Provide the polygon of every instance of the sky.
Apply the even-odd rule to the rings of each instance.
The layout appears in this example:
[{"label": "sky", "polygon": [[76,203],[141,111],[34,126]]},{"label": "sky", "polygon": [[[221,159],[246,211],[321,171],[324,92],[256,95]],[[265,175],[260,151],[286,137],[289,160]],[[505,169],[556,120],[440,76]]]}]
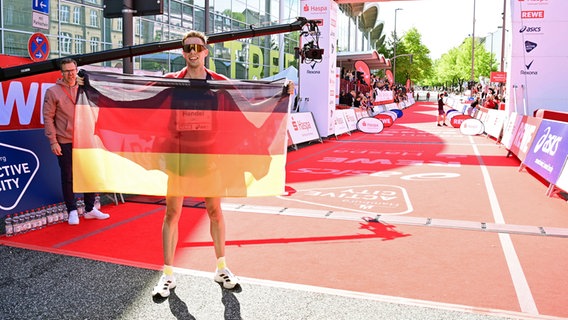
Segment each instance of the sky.
[{"label": "sky", "polygon": [[396,14],[396,32],[399,38],[412,27],[416,27],[422,37],[422,42],[430,51],[430,57],[436,60],[451,49],[460,45],[467,36],[471,37],[473,29],[473,14],[475,1],[475,37],[484,37],[497,30],[502,24],[503,0],[416,0],[414,1],[399,1],[379,2],[379,15],[378,19],[384,21],[384,28],[383,33],[390,37],[394,29],[395,9],[402,8]]}]

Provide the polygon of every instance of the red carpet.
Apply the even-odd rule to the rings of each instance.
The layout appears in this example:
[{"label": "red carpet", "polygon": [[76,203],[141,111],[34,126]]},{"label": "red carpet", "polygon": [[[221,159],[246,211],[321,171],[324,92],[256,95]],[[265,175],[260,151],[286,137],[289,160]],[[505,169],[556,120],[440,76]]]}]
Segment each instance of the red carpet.
[{"label": "red carpet", "polygon": [[[227,234],[227,258],[232,270],[243,277],[290,282],[392,296],[464,305],[472,307],[522,311],[524,307],[514,284],[520,278],[524,278],[540,314],[568,317],[567,274],[568,260],[565,239],[556,237],[499,234],[494,232],[468,231],[456,227],[440,228],[406,225],[387,225],[354,219],[331,219],[329,213],[338,211],[351,213],[352,217],[386,215],[422,218],[427,217],[470,222],[494,222],[500,215],[507,224],[568,228],[565,200],[546,197],[546,186],[525,171],[518,172],[519,162],[494,141],[483,136],[467,137],[454,128],[436,126],[436,106],[432,103],[421,103],[404,110],[404,115],[380,134],[352,133],[326,139],[323,143],[315,142],[288,153],[286,188],[290,196],[263,198],[225,199],[224,204],[247,205],[257,209],[247,212],[226,210]],[[0,242],[6,245],[23,247],[154,269],[162,267],[161,224],[165,208],[161,197],[130,197],[125,204],[104,206],[103,210],[111,214],[111,219],[100,221],[82,221],[79,226],[58,225],[10,238],[0,238]],[[213,272],[215,259],[209,232],[209,222],[200,200],[187,198],[182,217],[176,267]],[[511,272],[511,262],[507,255],[516,256],[522,276]],[[301,211],[322,213],[321,218],[309,217]],[[503,236],[512,242],[513,252],[502,243]],[[279,208],[296,209],[296,213],[278,212]]]}]

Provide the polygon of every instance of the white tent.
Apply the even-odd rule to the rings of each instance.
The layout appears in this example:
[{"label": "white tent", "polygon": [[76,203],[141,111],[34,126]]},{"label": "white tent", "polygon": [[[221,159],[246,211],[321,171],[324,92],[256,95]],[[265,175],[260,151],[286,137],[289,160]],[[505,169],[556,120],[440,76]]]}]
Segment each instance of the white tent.
[{"label": "white tent", "polygon": [[274,75],[269,77],[264,78],[261,80],[273,81],[286,78],[286,79],[291,80],[296,84],[294,85],[298,85],[298,70],[293,66],[289,66],[289,67]]}]

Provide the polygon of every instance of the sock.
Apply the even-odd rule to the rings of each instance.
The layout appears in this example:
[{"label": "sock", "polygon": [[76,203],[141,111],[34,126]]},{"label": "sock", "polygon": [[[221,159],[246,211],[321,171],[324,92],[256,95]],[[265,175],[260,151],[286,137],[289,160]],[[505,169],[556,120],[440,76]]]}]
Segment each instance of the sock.
[{"label": "sock", "polygon": [[217,259],[217,269],[222,269],[226,268],[226,264],[225,257],[221,257]]},{"label": "sock", "polygon": [[173,274],[173,267],[169,265],[164,265],[163,272],[164,275],[168,276],[172,276]]}]

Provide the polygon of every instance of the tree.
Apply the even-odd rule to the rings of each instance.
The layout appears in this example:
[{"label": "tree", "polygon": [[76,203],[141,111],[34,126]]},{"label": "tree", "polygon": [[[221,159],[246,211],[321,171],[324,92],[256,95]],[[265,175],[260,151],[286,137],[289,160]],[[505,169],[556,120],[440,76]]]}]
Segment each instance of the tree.
[{"label": "tree", "polygon": [[[420,83],[431,77],[432,71],[432,61],[429,56],[430,50],[421,42],[421,35],[416,28],[412,28],[400,37],[396,47],[396,70],[395,81],[398,83],[406,83],[406,79],[410,79],[415,83]],[[381,47],[377,48],[377,52],[382,54],[386,57],[391,59],[391,65],[394,61],[393,59],[394,53],[394,33]]]}]

